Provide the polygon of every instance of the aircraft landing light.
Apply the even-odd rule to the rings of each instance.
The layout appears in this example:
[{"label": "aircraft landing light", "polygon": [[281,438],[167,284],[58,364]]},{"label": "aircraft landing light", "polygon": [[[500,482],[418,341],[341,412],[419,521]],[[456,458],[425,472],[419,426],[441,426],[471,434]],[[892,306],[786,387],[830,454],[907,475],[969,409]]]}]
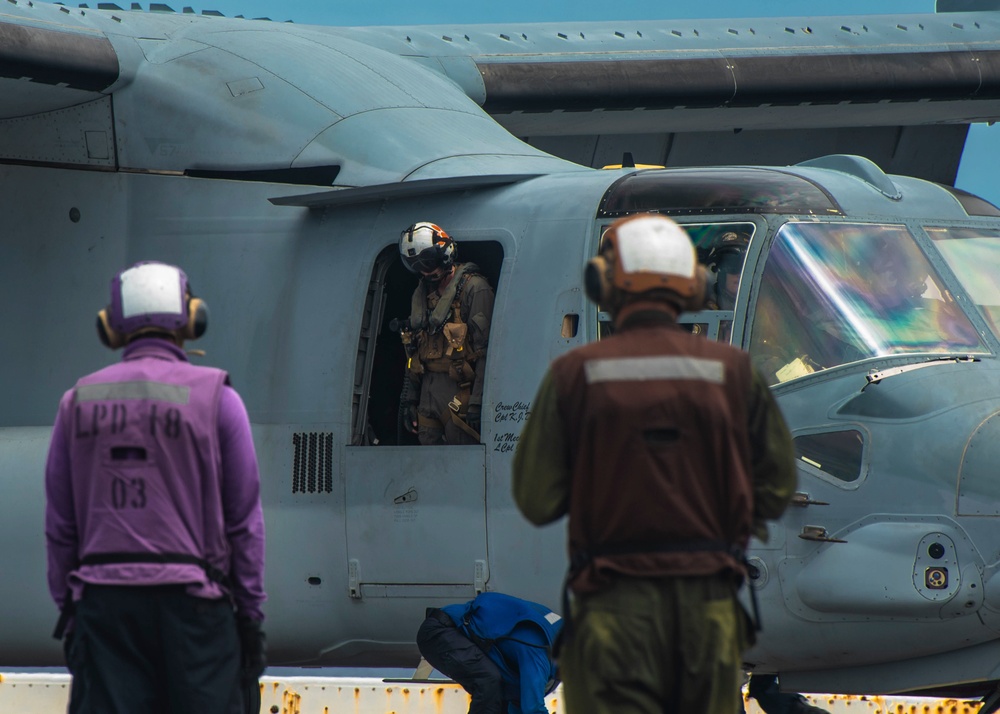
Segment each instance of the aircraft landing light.
[{"label": "aircraft landing light", "polygon": [[[335,711],[351,711],[360,714],[384,714],[387,710],[399,714],[466,714],[471,698],[455,683],[385,683],[380,678],[264,677],[261,681],[261,712],[295,712],[299,714],[318,714]],[[952,714],[975,714],[980,708],[980,701],[924,697],[813,694],[805,695],[810,704],[821,707],[833,714],[913,714],[931,712],[948,712]],[[66,711],[71,678],[66,674],[4,673],[0,675],[0,712],[16,711],[20,714],[55,714]],[[555,714],[564,714],[562,691],[560,687],[547,698],[548,709]],[[747,714],[763,714],[756,701],[744,696]]]}]

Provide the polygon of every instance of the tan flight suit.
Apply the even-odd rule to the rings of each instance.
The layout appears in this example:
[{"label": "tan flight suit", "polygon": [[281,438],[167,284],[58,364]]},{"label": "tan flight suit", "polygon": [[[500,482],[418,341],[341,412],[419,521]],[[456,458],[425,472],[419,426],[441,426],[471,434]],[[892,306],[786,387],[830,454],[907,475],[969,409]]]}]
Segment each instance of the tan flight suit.
[{"label": "tan flight suit", "polygon": [[472,444],[480,442],[468,430],[465,420],[470,405],[482,405],[486,358],[495,294],[474,263],[457,264],[453,278],[443,290],[429,289],[422,278],[413,295],[410,322],[417,350],[408,363],[408,376],[419,390],[418,415],[418,439],[422,445],[445,444]]},{"label": "tan flight suit", "polygon": [[740,554],[751,534],[766,537],[765,520],[780,516],[794,491],[796,480],[791,437],[773,397],[743,351],[687,333],[676,324],[672,314],[655,306],[644,312],[618,317],[614,336],[573,350],[555,361],[543,380],[516,451],[513,466],[513,495],[527,519],[541,526],[569,513],[570,585],[574,598],[560,659],[567,709],[575,714],[648,714],[674,711],[689,714],[729,714],[738,711],[743,652],[752,635],[735,593],[744,570]]}]

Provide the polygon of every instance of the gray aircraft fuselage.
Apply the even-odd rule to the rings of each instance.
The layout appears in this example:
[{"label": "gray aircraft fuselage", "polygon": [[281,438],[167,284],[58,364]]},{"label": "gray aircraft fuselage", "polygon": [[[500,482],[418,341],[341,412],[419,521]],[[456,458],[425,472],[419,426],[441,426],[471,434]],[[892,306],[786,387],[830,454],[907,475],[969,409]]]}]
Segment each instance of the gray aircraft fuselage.
[{"label": "gray aircraft fuselage", "polygon": [[[60,396],[78,377],[118,358],[99,344],[93,326],[112,274],[135,261],[151,259],[180,264],[211,309],[211,324],[192,361],[225,368],[247,404],[260,463],[267,534],[267,629],[272,664],[405,666],[417,662],[414,636],[425,608],[470,599],[483,590],[501,591],[557,607],[566,560],[563,526],[534,529],[519,515],[510,495],[510,463],[538,384],[551,359],[607,330],[606,316],[583,296],[581,270],[615,217],[641,210],[660,211],[688,227],[705,262],[728,229],[750,238],[734,305],[683,316],[686,327],[745,347],[771,384],[797,441],[800,496],[750,554],[763,629],[746,661],[800,691],[867,693],[932,690],[988,693],[1000,677],[1000,549],[996,537],[1000,492],[994,475],[1000,407],[1000,290],[993,283],[1000,259],[1000,211],[978,199],[926,180],[884,174],[864,158],[839,155],[783,167],[594,170],[557,158],[515,139],[477,106],[467,63],[440,61],[435,69],[377,46],[372,29],[354,39],[311,30],[207,18],[31,8],[21,3],[0,26],[73,36],[67,53],[91,52],[79,87],[0,78],[15,100],[5,104],[0,137],[0,293],[8,336],[0,344],[4,372],[0,417],[1,541],[8,545],[0,556],[0,667],[61,664],[61,648],[49,635],[57,614],[46,589],[43,474],[51,425]],[[459,261],[474,260],[496,290],[479,446],[419,447],[397,436],[396,417],[404,358],[390,319],[407,316],[415,280],[399,262],[396,244],[401,229],[421,219],[441,224],[458,243]],[[77,25],[51,30],[63,14]]]}]

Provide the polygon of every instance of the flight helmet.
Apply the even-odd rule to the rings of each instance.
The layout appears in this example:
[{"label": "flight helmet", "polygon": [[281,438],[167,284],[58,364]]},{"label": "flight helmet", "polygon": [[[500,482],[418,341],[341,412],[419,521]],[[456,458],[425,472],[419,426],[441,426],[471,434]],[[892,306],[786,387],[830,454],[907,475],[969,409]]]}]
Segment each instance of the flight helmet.
[{"label": "flight helmet", "polygon": [[435,224],[428,222],[418,222],[402,231],[399,243],[400,255],[405,265],[411,272],[419,274],[432,272],[440,267],[447,269],[453,265],[456,255],[456,247],[454,242],[444,230]]},{"label": "flight helmet", "polygon": [[204,334],[207,327],[208,313],[207,305],[191,294],[186,274],[177,267],[159,262],[150,261],[137,263],[115,275],[111,282],[111,299],[107,307],[98,313],[97,328],[102,343],[112,349],[117,349],[141,334],[165,334],[180,341],[196,339]]},{"label": "flight helmet", "polygon": [[746,234],[733,231],[727,231],[721,235],[716,244],[712,249],[706,261],[716,275],[714,291],[719,308],[731,309],[735,300],[735,286],[728,284],[727,276],[741,276],[750,239]]},{"label": "flight helmet", "polygon": [[602,305],[613,306],[620,303],[624,297],[641,295],[650,299],[671,302],[683,311],[698,310],[705,302],[706,271],[698,262],[694,246],[687,232],[671,219],[657,214],[637,214],[617,220],[604,234],[599,255],[589,261],[585,270],[585,286],[588,298]]},{"label": "flight helmet", "polygon": [[732,231],[727,231],[721,235],[718,241],[709,254],[707,261],[708,265],[715,266],[716,272],[741,272],[744,260],[749,244],[749,239],[745,234]]}]

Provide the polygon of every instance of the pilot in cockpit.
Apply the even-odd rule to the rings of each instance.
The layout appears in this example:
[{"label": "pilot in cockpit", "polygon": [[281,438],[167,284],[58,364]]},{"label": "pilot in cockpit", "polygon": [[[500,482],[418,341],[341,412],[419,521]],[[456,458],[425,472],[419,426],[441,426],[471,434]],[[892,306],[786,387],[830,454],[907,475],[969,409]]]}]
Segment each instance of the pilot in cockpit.
[{"label": "pilot in cockpit", "polygon": [[[721,235],[718,241],[709,254],[706,263],[714,278],[714,285],[711,290],[711,295],[705,305],[706,310],[734,310],[743,267],[749,243],[749,237],[742,233],[727,231]],[[726,320],[720,324],[719,341],[729,342],[732,331],[732,320]]]},{"label": "pilot in cockpit", "polygon": [[715,276],[714,294],[706,306],[706,309],[723,310],[732,310],[735,306],[735,302],[747,249],[749,245],[749,238],[744,234],[733,231],[726,231],[711,250],[706,263]]}]

